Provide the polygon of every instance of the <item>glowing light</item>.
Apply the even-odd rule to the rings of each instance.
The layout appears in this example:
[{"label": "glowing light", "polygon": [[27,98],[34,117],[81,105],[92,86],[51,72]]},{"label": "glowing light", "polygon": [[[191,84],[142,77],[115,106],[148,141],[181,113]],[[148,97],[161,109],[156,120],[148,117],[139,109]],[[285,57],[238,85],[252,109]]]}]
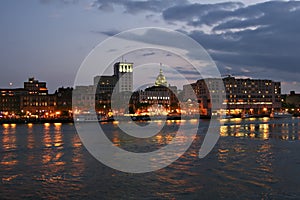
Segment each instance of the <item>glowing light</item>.
[{"label": "glowing light", "polygon": [[63,124],[61,123],[54,123],[55,126],[61,126]]}]

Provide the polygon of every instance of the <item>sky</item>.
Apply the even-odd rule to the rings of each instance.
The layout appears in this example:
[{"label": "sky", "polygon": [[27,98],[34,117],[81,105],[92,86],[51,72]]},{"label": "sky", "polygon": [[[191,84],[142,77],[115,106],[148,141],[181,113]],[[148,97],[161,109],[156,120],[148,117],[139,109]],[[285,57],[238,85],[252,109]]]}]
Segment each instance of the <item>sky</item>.
[{"label": "sky", "polygon": [[[158,27],[171,29],[183,33],[197,41],[210,55],[218,67],[221,74],[230,74],[243,77],[271,79],[282,83],[282,93],[289,93],[290,89],[300,93],[299,67],[300,61],[300,1],[233,1],[209,0],[202,1],[190,0],[90,0],[86,1],[74,0],[2,0],[0,8],[0,47],[1,73],[0,88],[22,87],[24,81],[33,76],[40,81],[46,81],[51,93],[60,86],[72,86],[77,72],[81,64],[89,53],[102,41],[118,33],[135,28],[148,27]],[[162,55],[163,53],[150,51],[138,54],[141,56]],[[176,85],[176,79],[166,71],[165,76]],[[180,65],[182,74],[190,75],[189,70]],[[155,78],[155,76],[149,74],[149,78]],[[127,56],[131,59],[135,58]],[[157,69],[154,73],[158,73]]]}]

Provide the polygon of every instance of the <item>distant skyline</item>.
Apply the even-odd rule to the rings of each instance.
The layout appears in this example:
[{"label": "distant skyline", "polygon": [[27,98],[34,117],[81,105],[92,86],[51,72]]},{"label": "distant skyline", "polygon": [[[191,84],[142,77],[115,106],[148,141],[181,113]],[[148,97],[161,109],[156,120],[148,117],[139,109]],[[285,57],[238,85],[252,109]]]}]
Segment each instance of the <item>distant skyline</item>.
[{"label": "distant skyline", "polygon": [[[32,76],[41,81],[46,81],[50,92],[62,86],[66,87],[72,86],[77,70],[84,59],[93,48],[111,35],[130,29],[150,26],[167,28],[183,32],[197,41],[207,50],[216,63],[222,74],[234,74],[246,77],[268,79],[282,82],[282,93],[288,93],[292,89],[300,94],[300,70],[299,66],[300,62],[300,26],[299,22],[300,14],[300,1],[241,1],[237,2],[221,1],[210,1],[166,0],[162,1],[154,0],[145,0],[141,1],[133,0],[92,0],[88,1],[68,0],[31,0],[27,1],[5,0],[0,2],[1,48],[0,58],[1,62],[0,88],[23,87],[23,82]],[[171,72],[165,71],[165,76],[171,80],[172,84],[176,84],[176,80]],[[152,75],[148,77],[150,82],[158,72],[156,68]],[[151,52],[142,52],[140,56],[151,56]],[[182,68],[180,72],[190,74]]]}]

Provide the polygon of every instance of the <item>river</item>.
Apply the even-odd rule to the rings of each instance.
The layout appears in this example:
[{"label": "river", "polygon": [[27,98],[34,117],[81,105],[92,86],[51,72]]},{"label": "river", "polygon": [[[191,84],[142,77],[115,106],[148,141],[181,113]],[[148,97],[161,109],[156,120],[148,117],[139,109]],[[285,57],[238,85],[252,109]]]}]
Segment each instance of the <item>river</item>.
[{"label": "river", "polygon": [[[198,154],[205,133],[202,132],[207,124],[208,120],[185,120],[181,125],[188,129],[191,123],[200,123],[197,136],[189,149],[176,161],[167,167],[153,172],[138,174],[125,173],[110,168],[102,164],[90,155],[82,143],[73,124],[50,123],[40,124],[4,124],[0,126],[0,176],[1,180],[0,193],[0,199],[140,199],[300,199],[300,141],[299,118],[272,120],[268,118],[261,119],[249,119],[245,120],[237,119],[226,120],[225,125],[220,127],[220,138],[211,152],[204,159],[199,159]],[[116,122],[102,123],[102,127],[113,144],[121,148],[136,152],[142,152],[156,149],[168,144],[176,132],[179,121],[168,121],[160,134],[144,140],[142,144],[128,136],[122,136]],[[150,123],[161,123],[159,120]]]}]

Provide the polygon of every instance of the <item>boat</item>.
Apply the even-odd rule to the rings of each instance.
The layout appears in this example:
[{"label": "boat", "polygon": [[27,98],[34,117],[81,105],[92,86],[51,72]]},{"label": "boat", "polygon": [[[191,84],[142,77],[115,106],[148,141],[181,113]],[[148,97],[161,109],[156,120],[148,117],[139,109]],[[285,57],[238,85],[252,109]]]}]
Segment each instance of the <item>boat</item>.
[{"label": "boat", "polygon": [[235,117],[232,115],[221,115],[220,118],[223,119],[231,119]]},{"label": "boat", "polygon": [[181,120],[181,113],[173,112],[172,113],[168,113],[167,116],[167,120]]},{"label": "boat", "polygon": [[84,114],[80,114],[74,115],[74,121],[77,122],[97,122],[99,120],[97,115],[94,113],[86,113]]},{"label": "boat", "polygon": [[133,116],[130,118],[134,121],[150,121],[151,119],[149,115],[136,115],[138,116]]},{"label": "boat", "polygon": [[254,116],[249,114],[245,114],[244,115],[243,114],[241,118],[243,119],[250,118],[251,118]]},{"label": "boat", "polygon": [[289,118],[293,117],[293,115],[287,112],[273,112],[275,113],[271,113],[270,117],[273,118]]}]

